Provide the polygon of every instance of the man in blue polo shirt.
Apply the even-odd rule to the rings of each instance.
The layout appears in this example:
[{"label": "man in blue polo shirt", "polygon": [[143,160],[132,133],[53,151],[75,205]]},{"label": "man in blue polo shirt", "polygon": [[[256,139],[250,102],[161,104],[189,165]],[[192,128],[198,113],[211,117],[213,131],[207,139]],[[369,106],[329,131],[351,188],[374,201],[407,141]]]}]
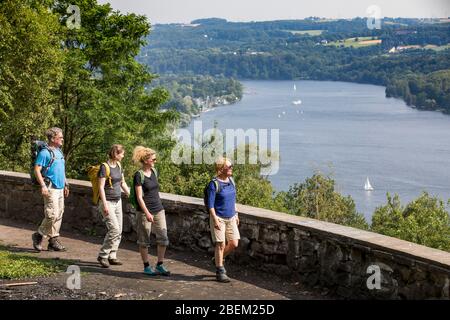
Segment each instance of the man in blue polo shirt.
[{"label": "man in blue polo shirt", "polygon": [[65,175],[65,162],[61,147],[63,143],[63,134],[60,128],[53,127],[47,130],[46,134],[48,139],[48,148],[43,148],[39,153],[36,160],[34,170],[36,178],[41,187],[41,191],[44,201],[44,218],[37,232],[32,235],[33,247],[38,251],[42,251],[42,241],[44,237],[49,239],[48,250],[59,251],[64,251],[67,249],[58,240],[64,209],[64,197],[68,197],[69,191]]}]

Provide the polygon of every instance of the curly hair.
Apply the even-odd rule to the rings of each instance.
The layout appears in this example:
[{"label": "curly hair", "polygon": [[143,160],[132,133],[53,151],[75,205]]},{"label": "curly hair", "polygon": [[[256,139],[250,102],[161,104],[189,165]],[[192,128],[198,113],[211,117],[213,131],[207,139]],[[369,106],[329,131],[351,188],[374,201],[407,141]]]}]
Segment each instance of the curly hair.
[{"label": "curly hair", "polygon": [[141,146],[134,147],[132,159],[135,163],[142,163],[151,157],[156,154],[156,150],[155,152],[153,149]]}]

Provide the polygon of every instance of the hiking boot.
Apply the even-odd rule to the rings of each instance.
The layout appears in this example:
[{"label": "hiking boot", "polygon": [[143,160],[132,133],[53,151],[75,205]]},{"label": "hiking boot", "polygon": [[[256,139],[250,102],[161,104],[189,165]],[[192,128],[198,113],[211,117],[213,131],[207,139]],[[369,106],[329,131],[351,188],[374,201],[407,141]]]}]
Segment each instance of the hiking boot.
[{"label": "hiking boot", "polygon": [[149,267],[144,267],[144,274],[151,276],[155,276],[158,274],[150,267],[152,266],[147,266]]},{"label": "hiking boot", "polygon": [[42,243],[43,236],[41,235],[37,232],[36,232],[32,234],[33,247],[36,251],[40,251],[39,252],[43,250]]},{"label": "hiking boot", "polygon": [[108,259],[110,265],[123,265],[123,264],[120,260],[116,259]]},{"label": "hiking boot", "polygon": [[165,276],[170,276],[171,272],[166,269],[163,264],[162,264],[155,266],[155,271],[159,273],[158,274]]},{"label": "hiking boot", "polygon": [[104,258],[103,258],[99,256],[97,259],[97,260],[103,268],[109,268],[109,266],[108,259]]},{"label": "hiking boot", "polygon": [[[216,266],[215,261],[215,257],[212,257],[211,262],[213,265],[214,266]],[[226,274],[226,270],[224,266],[225,262],[225,260],[223,257],[223,268]]]},{"label": "hiking boot", "polygon": [[49,239],[48,250],[49,251],[66,251],[66,248],[59,242],[58,237],[54,237]]},{"label": "hiking boot", "polygon": [[220,270],[216,271],[216,279],[218,282],[227,283],[231,281],[229,277],[227,275],[223,268],[222,270]]}]

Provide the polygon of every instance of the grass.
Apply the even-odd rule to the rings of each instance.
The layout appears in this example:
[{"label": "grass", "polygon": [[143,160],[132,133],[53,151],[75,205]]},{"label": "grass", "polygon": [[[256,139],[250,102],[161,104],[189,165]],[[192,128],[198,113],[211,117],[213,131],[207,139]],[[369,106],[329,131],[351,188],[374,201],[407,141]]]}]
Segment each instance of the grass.
[{"label": "grass", "polygon": [[305,35],[306,34],[312,36],[317,36],[322,34],[325,30],[300,30],[302,31],[296,30],[285,30],[295,35],[297,34],[301,35]]},{"label": "grass", "polygon": [[7,246],[0,245],[0,279],[20,279],[36,277],[49,276],[66,270],[68,265],[73,264],[70,260],[50,259],[46,259],[34,257],[26,253],[18,253],[9,251]]},{"label": "grass", "polygon": [[356,38],[350,38],[346,39],[342,42],[337,41],[331,42],[326,45],[331,46],[335,46],[340,47],[338,46],[349,47],[353,47],[357,48],[370,46],[379,44],[383,41],[376,38],[372,41],[372,37],[357,37],[358,40],[356,41],[355,42]]}]

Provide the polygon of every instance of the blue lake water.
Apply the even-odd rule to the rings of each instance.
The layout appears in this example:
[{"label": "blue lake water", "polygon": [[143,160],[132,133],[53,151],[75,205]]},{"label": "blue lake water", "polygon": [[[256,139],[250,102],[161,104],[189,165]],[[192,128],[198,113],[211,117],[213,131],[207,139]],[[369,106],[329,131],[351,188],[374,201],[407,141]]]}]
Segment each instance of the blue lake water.
[{"label": "blue lake water", "polygon": [[[278,173],[269,177],[277,191],[286,190],[294,183],[302,182],[318,170],[326,174],[331,173],[337,184],[337,191],[354,199],[359,212],[363,213],[369,222],[375,207],[386,203],[386,192],[397,193],[404,204],[418,197],[424,189],[446,201],[450,196],[450,116],[435,112],[421,111],[408,107],[402,100],[385,98],[385,87],[350,83],[319,81],[242,81],[245,93],[243,99],[237,104],[215,108],[196,119],[202,121],[203,131],[213,127],[215,120],[220,130],[231,129],[280,129],[280,167]],[[374,190],[369,192],[363,190],[365,179],[369,178]],[[291,101],[302,100],[301,105],[293,105]],[[193,132],[193,122],[188,129]]]}]

